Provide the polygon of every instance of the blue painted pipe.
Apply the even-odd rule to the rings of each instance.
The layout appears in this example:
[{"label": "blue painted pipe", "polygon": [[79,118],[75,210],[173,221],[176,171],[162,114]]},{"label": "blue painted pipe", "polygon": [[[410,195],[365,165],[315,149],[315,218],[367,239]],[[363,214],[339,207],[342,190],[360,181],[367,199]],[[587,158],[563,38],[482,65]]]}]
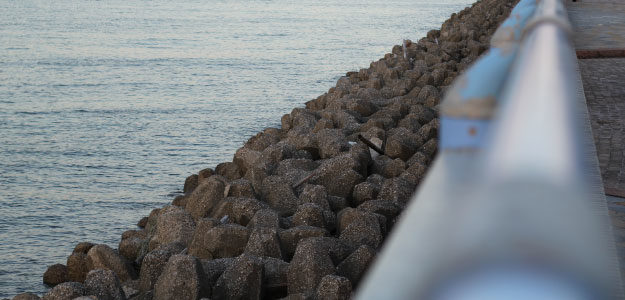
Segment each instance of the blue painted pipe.
[{"label": "blue painted pipe", "polygon": [[[523,30],[536,11],[537,4],[537,0],[521,0],[514,8],[511,12],[509,17],[501,24],[491,39],[491,47],[516,47],[522,38]],[[516,45],[507,45],[511,43]]]},{"label": "blue painted pipe", "polygon": [[489,134],[491,119],[498,102],[499,93],[503,86],[515,57],[526,25],[536,11],[537,0],[521,0],[514,8],[509,16],[496,31],[491,41],[491,49],[454,82],[441,105],[441,121],[439,145],[441,150],[452,150],[479,149],[484,145]]},{"label": "blue painted pipe", "polygon": [[488,135],[490,121],[497,104],[497,99],[515,57],[516,49],[492,48],[470,68],[454,82],[441,105],[441,121],[439,145],[441,150],[456,149],[469,149],[480,148],[484,143]]}]

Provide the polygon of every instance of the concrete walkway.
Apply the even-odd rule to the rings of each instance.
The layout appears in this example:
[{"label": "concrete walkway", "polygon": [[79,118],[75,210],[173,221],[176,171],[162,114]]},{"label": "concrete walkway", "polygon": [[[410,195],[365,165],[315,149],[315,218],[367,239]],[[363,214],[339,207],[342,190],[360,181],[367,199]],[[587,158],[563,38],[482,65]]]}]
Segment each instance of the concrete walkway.
[{"label": "concrete walkway", "polygon": [[609,58],[607,59],[585,59],[579,60],[583,83],[592,125],[593,133],[598,155],[599,163],[606,193],[615,196],[625,197],[625,64],[625,58]]},{"label": "concrete walkway", "polygon": [[[579,61],[583,84],[590,114],[593,133],[606,193],[614,196],[625,197],[625,57],[618,58],[590,59],[583,59]],[[567,1],[567,10],[574,29],[573,41],[577,51],[584,50],[588,51],[619,50],[625,51],[625,0],[578,0],[577,2]]]},{"label": "concrete walkway", "polygon": [[573,39],[576,49],[580,50],[611,49],[625,49],[625,1],[621,0],[580,0],[573,2],[570,0],[566,0],[567,9],[574,31]]},{"label": "concrete walkway", "polygon": [[579,0],[576,2],[566,1],[567,9],[574,30],[573,41],[579,57],[602,57],[601,53],[607,53],[614,58],[579,59],[579,65],[595,143],[608,207],[612,222],[614,235],[622,273],[625,274],[625,0]]}]

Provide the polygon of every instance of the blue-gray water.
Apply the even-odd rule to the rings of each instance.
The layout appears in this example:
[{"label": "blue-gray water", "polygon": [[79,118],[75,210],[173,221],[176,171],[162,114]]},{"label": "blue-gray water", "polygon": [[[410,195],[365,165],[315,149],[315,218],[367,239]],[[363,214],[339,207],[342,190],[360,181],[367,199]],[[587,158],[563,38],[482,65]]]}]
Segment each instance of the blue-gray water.
[{"label": "blue-gray water", "polygon": [[23,291],[46,292],[40,278],[48,264],[63,263],[77,241],[89,241],[116,246],[123,231],[135,228],[134,224],[152,209],[167,203],[179,192],[187,175],[231,159],[234,152],[250,136],[265,127],[278,126],[281,115],[326,91],[347,71],[358,69],[381,57],[403,38],[418,40],[430,29],[437,28],[451,14],[468,5],[473,0],[319,0],[313,1],[279,0],[180,1],[0,0],[0,194],[0,299]]}]

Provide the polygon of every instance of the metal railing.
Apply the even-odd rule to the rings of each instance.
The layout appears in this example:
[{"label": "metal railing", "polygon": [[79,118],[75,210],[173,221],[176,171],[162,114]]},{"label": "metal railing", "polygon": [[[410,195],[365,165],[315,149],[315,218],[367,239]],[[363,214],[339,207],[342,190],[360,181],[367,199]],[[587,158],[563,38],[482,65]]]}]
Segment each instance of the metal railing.
[{"label": "metal railing", "polygon": [[[441,134],[454,137],[470,133],[471,116],[479,116],[488,129],[481,141],[458,146],[452,142],[441,146],[441,152],[360,286],[357,295],[358,299],[603,299],[622,298],[621,280],[606,206],[599,175],[577,63],[570,40],[570,28],[562,2],[558,0],[541,0],[529,22],[517,30],[520,42],[516,45],[514,61],[505,80],[497,90],[491,114],[462,114],[463,110],[450,109],[461,114],[451,115],[455,123],[445,129],[445,108],[441,111]],[[455,105],[472,104],[456,99]],[[528,5],[524,0],[518,5]]]}]

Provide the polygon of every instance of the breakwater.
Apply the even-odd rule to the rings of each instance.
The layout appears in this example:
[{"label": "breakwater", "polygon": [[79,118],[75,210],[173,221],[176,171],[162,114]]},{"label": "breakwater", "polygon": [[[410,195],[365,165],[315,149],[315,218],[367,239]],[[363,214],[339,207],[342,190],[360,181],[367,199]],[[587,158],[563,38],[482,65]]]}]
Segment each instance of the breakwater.
[{"label": "breakwater", "polygon": [[[252,138],[237,152],[233,161],[218,165],[214,170],[206,169],[189,178],[185,185],[186,195],[176,199],[172,205],[155,211],[145,221],[145,229],[125,232],[116,251],[105,245],[80,244],[68,259],[67,266],[57,266],[48,273],[49,283],[70,280],[84,283],[63,283],[48,293],[48,298],[65,293],[107,295],[164,298],[195,298],[209,295],[215,298],[246,298],[261,294],[267,298],[294,295],[303,296],[328,293],[347,295],[354,288],[422,176],[436,151],[437,105],[444,88],[487,47],[489,36],[513,5],[499,1],[483,1],[447,20],[441,31],[432,31],[421,41],[407,45],[405,54],[401,46],[394,47],[393,52],[366,70],[348,73],[326,94],[283,117],[281,129],[269,128]],[[380,143],[386,155],[372,157],[369,149],[358,141],[358,134],[375,143]],[[109,269],[115,272],[95,271],[87,275],[90,269]],[[294,188],[297,183],[310,176],[307,181]]]}]

